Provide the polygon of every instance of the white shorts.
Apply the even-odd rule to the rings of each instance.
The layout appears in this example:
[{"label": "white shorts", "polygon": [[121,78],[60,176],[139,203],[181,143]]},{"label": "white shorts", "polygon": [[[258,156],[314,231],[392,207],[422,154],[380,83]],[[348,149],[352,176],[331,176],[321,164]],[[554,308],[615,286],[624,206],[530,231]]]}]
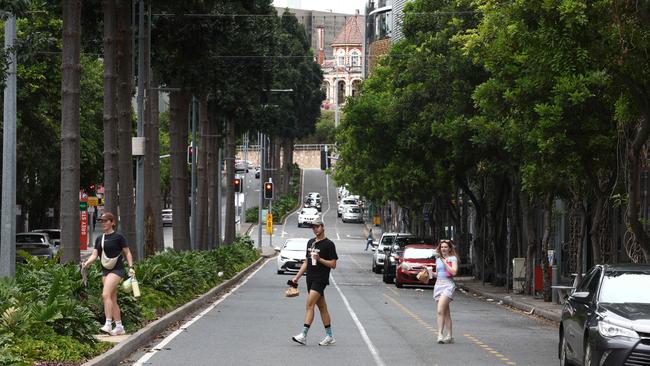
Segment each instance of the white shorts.
[{"label": "white shorts", "polygon": [[456,287],[454,282],[450,280],[437,280],[434,288],[433,297],[437,302],[443,295],[447,297],[451,300],[453,300],[453,295]]}]

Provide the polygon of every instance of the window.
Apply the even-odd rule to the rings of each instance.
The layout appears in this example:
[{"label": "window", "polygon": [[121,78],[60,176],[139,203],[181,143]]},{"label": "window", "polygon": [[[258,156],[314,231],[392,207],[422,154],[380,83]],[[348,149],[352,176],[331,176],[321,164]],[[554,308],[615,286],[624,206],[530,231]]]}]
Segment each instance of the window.
[{"label": "window", "polygon": [[358,52],[357,51],[353,51],[351,57],[351,66],[355,67],[356,66],[360,66],[360,56]]}]

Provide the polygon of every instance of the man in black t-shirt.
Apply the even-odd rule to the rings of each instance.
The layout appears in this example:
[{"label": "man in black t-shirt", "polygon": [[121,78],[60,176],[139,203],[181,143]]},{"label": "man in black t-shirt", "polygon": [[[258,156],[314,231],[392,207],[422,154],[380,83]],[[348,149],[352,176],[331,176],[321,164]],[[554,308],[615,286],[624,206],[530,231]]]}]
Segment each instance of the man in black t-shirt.
[{"label": "man in black t-shirt", "polygon": [[307,333],[314,318],[314,307],[318,306],[322,321],[326,331],[326,337],[318,344],[324,346],[335,344],[335,340],[332,333],[330,317],[324,295],[324,291],[329,282],[329,276],[331,269],[335,269],[338,257],[334,243],[324,236],[324,225],[321,219],[317,218],[312,223],[312,229],[315,235],[315,238],[310,239],[307,246],[306,259],[296,275],[291,281],[296,284],[302,275],[306,272],[308,293],[305,319],[302,333],[291,338],[292,340],[305,346]]}]

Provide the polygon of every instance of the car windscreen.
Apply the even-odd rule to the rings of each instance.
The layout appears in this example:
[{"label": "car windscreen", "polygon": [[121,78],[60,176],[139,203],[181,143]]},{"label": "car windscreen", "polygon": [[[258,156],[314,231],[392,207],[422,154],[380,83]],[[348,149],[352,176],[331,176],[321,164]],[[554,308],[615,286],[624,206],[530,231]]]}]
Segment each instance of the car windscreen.
[{"label": "car windscreen", "polygon": [[318,210],[314,208],[307,208],[303,210],[302,210],[301,214],[306,215],[316,215],[318,212]]},{"label": "car windscreen", "polygon": [[630,272],[616,271],[606,273],[603,279],[599,297],[599,302],[610,303],[641,303],[650,304],[650,291],[642,290],[650,288],[650,271],[646,272]]},{"label": "car windscreen", "polygon": [[409,244],[424,243],[423,239],[418,237],[397,237],[395,240],[395,244],[400,246],[402,248],[407,245]]},{"label": "car windscreen", "polygon": [[347,200],[343,200],[343,204],[346,205],[355,205],[357,203],[356,200],[351,200],[345,199]]},{"label": "car windscreen", "polygon": [[348,211],[350,213],[359,213],[361,212],[360,208],[356,207],[351,207],[353,208],[349,208]]},{"label": "car windscreen", "polygon": [[404,251],[403,258],[408,259],[433,259],[434,257],[434,252],[433,248],[406,248]]},{"label": "car windscreen", "polygon": [[290,250],[306,250],[307,248],[307,241],[295,240],[288,240],[283,249]]},{"label": "car windscreen", "polygon": [[395,238],[394,236],[384,236],[381,240],[381,245],[390,245],[394,242]]},{"label": "car windscreen", "polygon": [[45,244],[45,240],[43,236],[41,235],[21,235],[16,237],[16,241],[18,245],[23,244]]}]

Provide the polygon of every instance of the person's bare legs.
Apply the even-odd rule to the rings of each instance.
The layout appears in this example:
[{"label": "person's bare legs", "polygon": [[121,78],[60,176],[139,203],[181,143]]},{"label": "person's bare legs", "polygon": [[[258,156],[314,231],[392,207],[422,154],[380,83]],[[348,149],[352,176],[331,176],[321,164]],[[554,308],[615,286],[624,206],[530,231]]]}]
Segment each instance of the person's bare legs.
[{"label": "person's bare legs", "polygon": [[117,287],[120,281],[121,281],[121,277],[113,273],[109,273],[108,275],[103,277],[103,282],[102,297],[104,305],[104,310],[106,318],[112,319],[116,321],[121,320],[120,315],[120,310],[117,301]]},{"label": "person's bare legs", "polygon": [[[309,293],[306,305],[306,311],[304,324],[311,325],[313,321],[314,317],[314,308],[319,301],[322,297],[321,294],[314,290],[310,290]],[[320,304],[319,307],[320,309]],[[321,315],[322,317],[322,312]]]},{"label": "person's bare legs", "polygon": [[443,333],[445,322],[445,308],[444,301],[445,297],[441,296],[438,300],[437,307],[437,321],[438,333],[438,337],[441,338],[443,337]]},{"label": "person's bare legs", "polygon": [[445,326],[447,330],[447,334],[448,338],[453,338],[452,320],[450,310],[451,299],[445,296],[446,304],[445,319],[444,326]]}]

